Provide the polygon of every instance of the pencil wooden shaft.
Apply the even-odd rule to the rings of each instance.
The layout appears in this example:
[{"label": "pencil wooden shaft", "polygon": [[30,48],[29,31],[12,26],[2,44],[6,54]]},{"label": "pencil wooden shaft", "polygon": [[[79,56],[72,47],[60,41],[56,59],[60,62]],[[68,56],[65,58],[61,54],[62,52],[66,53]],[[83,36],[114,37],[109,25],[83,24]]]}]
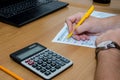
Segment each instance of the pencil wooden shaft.
[{"label": "pencil wooden shaft", "polygon": [[23,79],[14,73],[7,69],[1,66],[0,65],[0,69],[7,73],[8,74],[12,76],[18,80],[23,80]]}]

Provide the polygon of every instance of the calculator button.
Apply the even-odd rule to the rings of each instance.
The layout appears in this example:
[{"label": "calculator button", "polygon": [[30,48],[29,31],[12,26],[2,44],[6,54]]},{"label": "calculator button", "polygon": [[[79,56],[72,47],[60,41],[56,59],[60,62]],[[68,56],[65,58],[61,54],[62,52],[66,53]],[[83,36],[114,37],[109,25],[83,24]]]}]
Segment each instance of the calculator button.
[{"label": "calculator button", "polygon": [[67,63],[71,62],[68,60],[69,59],[61,58],[61,60]]},{"label": "calculator button", "polygon": [[51,55],[56,56],[58,55],[54,53]]},{"label": "calculator button", "polygon": [[61,56],[60,55],[56,55],[56,58],[61,58]]},{"label": "calculator button", "polygon": [[39,65],[36,63],[35,63],[31,66],[35,68]]},{"label": "calculator button", "polygon": [[34,60],[36,62],[40,59],[37,57],[35,57]]},{"label": "calculator button", "polygon": [[52,74],[51,73],[50,71],[47,71],[43,74],[48,75]]},{"label": "calculator button", "polygon": [[31,60],[29,61],[28,62],[29,65],[33,65],[35,63]]},{"label": "calculator button", "polygon": [[48,56],[48,52],[45,52],[43,56],[46,57]]},{"label": "calculator button", "polygon": [[52,55],[48,55],[47,58],[50,58],[48,59],[52,58]]},{"label": "calculator button", "polygon": [[48,51],[50,52],[48,53],[52,55],[54,53],[52,51]]},{"label": "calculator button", "polygon": [[61,61],[59,61],[58,64],[61,64],[59,65],[63,66],[67,63],[65,63]]},{"label": "calculator button", "polygon": [[45,62],[43,62],[42,65],[44,67],[48,64]]},{"label": "calculator button", "polygon": [[47,63],[49,64],[53,61],[51,59],[48,59]]},{"label": "calculator button", "polygon": [[47,69],[49,70],[51,67],[50,65],[47,65],[46,68]]},{"label": "calculator button", "polygon": [[56,59],[56,57],[52,57],[52,60],[55,61]]},{"label": "calculator button", "polygon": [[42,68],[41,67],[40,72],[44,73],[46,70],[47,69]]},{"label": "calculator button", "polygon": [[36,69],[39,70],[43,68],[41,66],[37,66]]},{"label": "calculator button", "polygon": [[47,57],[43,57],[43,61],[47,61],[49,59]]},{"label": "calculator button", "polygon": [[54,61],[52,61],[51,66],[53,66],[53,68],[56,64],[56,62]]},{"label": "calculator button", "polygon": [[55,67],[57,69],[61,68],[62,67],[58,64],[56,64]]},{"label": "calculator button", "polygon": [[43,62],[42,58],[41,60],[40,58],[38,61],[38,64],[42,64]]},{"label": "calculator button", "polygon": [[53,67],[49,70],[52,72],[55,72],[56,70],[57,69]]}]

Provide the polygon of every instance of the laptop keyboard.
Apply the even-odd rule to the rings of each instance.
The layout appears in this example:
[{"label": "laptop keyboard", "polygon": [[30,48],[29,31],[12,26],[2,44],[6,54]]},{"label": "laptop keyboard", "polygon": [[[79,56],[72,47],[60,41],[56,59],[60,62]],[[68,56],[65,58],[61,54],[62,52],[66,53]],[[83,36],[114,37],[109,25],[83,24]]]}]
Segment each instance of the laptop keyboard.
[{"label": "laptop keyboard", "polygon": [[0,8],[0,16],[7,18],[8,18],[21,13],[28,10],[38,6],[39,6],[55,1],[59,1],[57,0],[24,0],[24,1],[11,5],[8,6],[3,8]]}]

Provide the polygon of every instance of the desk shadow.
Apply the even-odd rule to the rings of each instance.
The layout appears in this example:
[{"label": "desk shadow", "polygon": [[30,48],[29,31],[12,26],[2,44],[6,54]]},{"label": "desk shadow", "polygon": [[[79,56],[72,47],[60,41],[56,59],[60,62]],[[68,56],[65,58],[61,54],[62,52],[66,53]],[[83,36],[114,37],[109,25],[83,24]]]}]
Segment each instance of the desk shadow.
[{"label": "desk shadow", "polygon": [[105,7],[110,6],[110,3],[104,4],[106,3],[101,3],[93,2],[92,4],[94,5],[105,6]]}]

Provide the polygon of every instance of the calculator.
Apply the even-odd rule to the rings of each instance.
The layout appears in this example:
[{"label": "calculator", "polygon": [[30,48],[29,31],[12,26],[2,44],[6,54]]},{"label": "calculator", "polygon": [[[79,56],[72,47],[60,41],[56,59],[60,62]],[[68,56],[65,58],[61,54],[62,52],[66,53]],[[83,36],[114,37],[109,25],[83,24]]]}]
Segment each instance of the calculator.
[{"label": "calculator", "polygon": [[38,43],[34,43],[30,45],[15,52],[11,54],[10,55],[11,58],[18,63],[27,68],[33,72],[40,76],[46,80],[48,80],[52,78],[66,69],[70,67],[73,63],[71,60],[59,54],[52,50],[51,50],[44,46]]}]

